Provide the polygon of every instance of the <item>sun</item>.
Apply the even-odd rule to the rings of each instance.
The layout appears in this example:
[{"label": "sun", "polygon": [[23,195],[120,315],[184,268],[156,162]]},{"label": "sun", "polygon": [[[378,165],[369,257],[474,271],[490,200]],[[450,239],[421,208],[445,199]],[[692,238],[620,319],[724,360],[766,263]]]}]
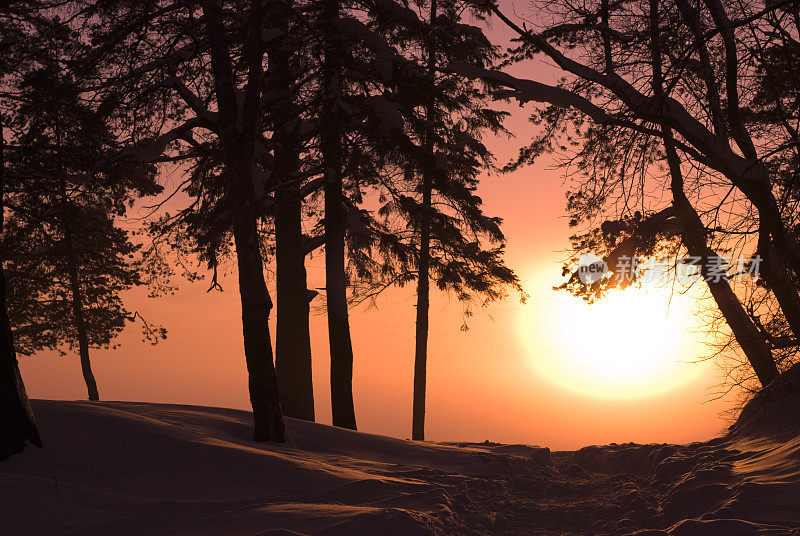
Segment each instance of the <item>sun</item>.
[{"label": "sun", "polygon": [[537,343],[532,362],[537,371],[548,380],[562,387],[584,395],[602,398],[625,399],[651,397],[677,388],[695,379],[704,367],[696,362],[701,352],[691,298],[661,289],[630,288],[623,291],[615,291],[592,305],[565,293],[555,293],[546,317],[538,319],[542,327],[535,336],[546,335],[546,344]]}]

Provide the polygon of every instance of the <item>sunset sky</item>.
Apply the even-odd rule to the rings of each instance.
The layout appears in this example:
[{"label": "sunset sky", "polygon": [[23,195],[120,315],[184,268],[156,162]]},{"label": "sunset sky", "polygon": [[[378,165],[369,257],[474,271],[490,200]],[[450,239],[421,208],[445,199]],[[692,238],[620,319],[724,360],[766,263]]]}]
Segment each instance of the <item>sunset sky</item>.
[{"label": "sunset sky", "polygon": [[[519,442],[565,449],[606,442],[685,442],[709,439],[727,426],[723,414],[734,397],[712,401],[712,394],[722,379],[714,364],[693,362],[709,352],[695,315],[699,305],[688,296],[675,296],[671,303],[663,290],[631,291],[591,307],[551,287],[561,281],[560,268],[570,233],[565,216],[564,171],[554,168],[552,160],[543,159],[538,164],[507,175],[486,177],[479,190],[488,214],[502,216],[508,241],[507,259],[532,297],[523,306],[515,296],[475,314],[464,333],[459,303],[437,294],[432,302],[428,373],[427,436],[430,440]],[[152,300],[142,289],[128,294],[128,308],[169,329],[168,339],[154,348],[140,341],[139,325],[132,325],[119,339],[120,349],[93,352],[93,366],[102,399],[181,403],[249,409],[236,279],[229,274],[222,282],[225,291],[206,293],[208,282],[182,283],[176,295]],[[375,308],[362,306],[350,312],[355,355],[354,395],[360,431],[410,438],[414,340],[414,287],[386,291]],[[31,398],[83,399],[85,390],[77,357],[46,354],[20,358],[23,376]],[[317,311],[311,325],[317,420],[330,424],[326,318]],[[510,107],[515,113],[506,125],[518,138],[488,140],[501,163],[514,155],[531,131],[525,109]],[[318,253],[306,262],[311,287],[321,287],[324,274],[323,255]]]}]

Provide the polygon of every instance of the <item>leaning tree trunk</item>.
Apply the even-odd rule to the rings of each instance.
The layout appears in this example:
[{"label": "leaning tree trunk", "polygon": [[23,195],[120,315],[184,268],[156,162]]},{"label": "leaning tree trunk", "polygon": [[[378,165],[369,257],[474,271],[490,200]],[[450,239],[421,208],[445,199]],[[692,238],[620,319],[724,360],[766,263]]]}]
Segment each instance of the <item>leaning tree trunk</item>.
[{"label": "leaning tree trunk", "polygon": [[[719,277],[709,277],[709,259],[718,257],[708,244],[706,228],[685,193],[680,158],[677,152],[671,128],[661,124],[661,129],[671,181],[670,187],[673,198],[673,204],[681,229],[682,239],[690,255],[700,257],[701,274],[706,281],[712,296],[761,383],[764,387],[777,376],[777,368],[771,350],[725,278]],[[658,0],[649,0],[651,43],[653,92],[657,99],[664,99],[661,47],[661,30],[658,8],[659,4]]]},{"label": "leaning tree trunk", "polygon": [[[13,343],[13,338],[6,300],[6,283],[2,259],[0,259],[0,460],[22,451],[26,440],[41,448],[42,444],[21,376]],[[4,217],[3,195],[4,191],[4,132],[2,118],[0,118],[0,235],[2,232]]]},{"label": "leaning tree trunk", "polygon": [[275,95],[269,114],[273,125],[274,156],[273,169],[277,190],[275,195],[276,205],[274,220],[276,239],[276,256],[277,316],[275,365],[283,413],[288,416],[314,422],[314,406],[312,364],[307,286],[305,238],[302,229],[302,215],[303,201],[300,180],[300,144],[299,129],[301,118],[293,89],[296,81],[292,75],[290,28],[286,2],[273,1],[266,18],[281,36],[271,40],[268,46],[269,67],[266,78],[270,94]]},{"label": "leaning tree trunk", "polygon": [[797,291],[797,287],[790,277],[788,269],[778,253],[769,233],[761,229],[759,233],[758,252],[760,258],[759,275],[765,282],[774,295],[787,322],[796,340],[800,340],[800,296]]},{"label": "leaning tree trunk", "polygon": [[[429,131],[425,136],[426,155],[431,160],[424,165],[422,173],[422,197],[420,229],[420,253],[418,271],[415,346],[412,422],[412,440],[424,440],[425,431],[428,335],[429,331],[430,269],[431,212],[432,208],[433,158],[433,136]],[[432,119],[435,114],[435,77],[436,55],[434,36],[430,34],[427,45],[429,88],[431,99],[426,108],[426,115],[429,125],[434,124]],[[437,13],[437,0],[431,0],[429,25],[433,28]]]},{"label": "leaning tree trunk", "polygon": [[84,380],[87,388],[88,397],[89,401],[99,401],[99,393],[97,383],[92,370],[89,352],[89,344],[79,270],[75,251],[72,224],[72,212],[69,207],[67,196],[65,179],[61,177],[62,214],[67,266],[72,302],[73,317],[77,334],[80,361]]},{"label": "leaning tree trunk", "polygon": [[323,95],[320,144],[323,164],[325,171],[324,181],[326,285],[327,310],[331,365],[331,392],[333,425],[345,428],[356,429],[356,422],[352,388],[353,366],[353,352],[350,331],[347,297],[347,279],[345,263],[345,237],[347,222],[342,174],[343,140],[343,119],[341,115],[341,68],[339,59],[341,35],[335,30],[340,8],[339,0],[323,0],[322,7],[324,54],[322,69],[322,87]]},{"label": "leaning tree trunk", "polygon": [[[707,284],[717,306],[723,315],[735,338],[749,362],[762,386],[766,386],[776,377],[778,373],[775,361],[770,349],[763,337],[743,307],[727,281],[723,279],[719,281],[708,281]],[[704,259],[708,258],[708,254],[701,257]]]},{"label": "leaning tree trunk", "polygon": [[723,315],[735,338],[756,374],[762,386],[766,386],[777,376],[778,372],[774,357],[766,341],[747,313],[727,280],[720,277],[709,277],[708,269],[709,259],[717,256],[708,246],[706,230],[698,214],[687,198],[683,189],[683,181],[677,152],[672,141],[671,134],[665,129],[665,143],[669,167],[672,178],[671,188],[673,195],[673,202],[681,227],[683,241],[690,255],[700,258],[701,272],[720,311]]}]

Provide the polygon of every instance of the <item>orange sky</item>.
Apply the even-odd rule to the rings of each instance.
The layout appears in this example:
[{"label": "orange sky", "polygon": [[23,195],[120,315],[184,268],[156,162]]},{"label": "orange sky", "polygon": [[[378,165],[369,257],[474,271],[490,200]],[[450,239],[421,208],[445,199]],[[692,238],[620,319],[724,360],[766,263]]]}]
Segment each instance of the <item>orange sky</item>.
[{"label": "orange sky", "polygon": [[[525,306],[513,298],[476,314],[467,333],[460,331],[460,307],[443,296],[435,297],[432,308],[428,386],[428,437],[433,440],[464,440],[532,443],[563,449],[608,442],[683,442],[706,439],[721,431],[726,423],[718,416],[727,406],[722,402],[709,402],[709,389],[720,381],[714,367],[705,367],[702,374],[688,384],[658,396],[624,400],[611,400],[582,395],[549,381],[536,368],[537,359],[562,359],[567,338],[582,337],[579,331],[564,326],[571,321],[553,309],[553,299],[574,299],[556,294],[550,287],[559,281],[561,252],[568,244],[560,172],[541,165],[506,176],[488,178],[480,189],[489,213],[503,215],[508,242],[508,261],[519,273],[532,297]],[[249,408],[240,327],[240,314],[235,277],[223,280],[224,292],[206,293],[207,283],[183,284],[176,295],[153,300],[145,297],[143,292],[130,293],[128,307],[169,328],[169,338],[155,347],[139,342],[139,326],[132,326],[120,339],[121,349],[93,352],[93,365],[103,399],[168,402]],[[406,437],[410,435],[414,316],[413,288],[388,291],[374,308],[361,307],[352,312],[352,333],[355,351],[355,399],[359,428],[364,431]],[[78,359],[44,354],[20,359],[25,382],[31,397],[74,399],[85,398]],[[322,314],[312,317],[312,341],[317,415],[319,422],[330,423],[326,320]],[[308,261],[310,281],[319,283],[324,268],[321,254]],[[654,314],[651,336],[660,335],[660,318]],[[674,360],[692,360],[699,355],[675,355]],[[642,360],[649,350],[642,348]]]},{"label": "orange sky", "polygon": [[[428,380],[427,436],[430,440],[519,442],[565,449],[607,442],[685,442],[708,439],[722,431],[727,423],[720,415],[732,401],[710,401],[710,391],[721,379],[712,365],[693,372],[693,365],[683,365],[691,380],[664,393],[625,400],[601,398],[567,389],[540,371],[545,363],[570,363],[570,353],[585,335],[557,305],[565,299],[550,289],[560,281],[560,262],[570,234],[564,215],[563,171],[552,169],[544,162],[506,176],[486,178],[479,191],[489,214],[504,217],[509,264],[516,269],[532,298],[523,306],[514,298],[491,307],[487,314],[477,312],[467,333],[461,331],[460,307],[443,296],[435,296],[432,304]],[[176,295],[152,300],[139,291],[130,293],[127,306],[169,329],[169,338],[155,347],[139,342],[139,327],[134,325],[120,337],[121,349],[93,352],[93,364],[102,399],[180,403],[249,408],[241,335],[239,304],[235,278],[226,277],[223,292],[205,293],[208,283],[183,284]],[[414,308],[413,287],[386,292],[374,309],[362,307],[352,311],[352,334],[355,353],[354,397],[360,430],[404,438],[410,436],[414,340]],[[77,358],[45,354],[20,358],[22,373],[31,398],[82,399],[86,395]],[[312,343],[317,417],[320,422],[330,423],[326,321],[322,314],[312,317]],[[526,112],[517,110],[508,127],[517,133],[518,140],[498,140],[491,145],[502,161],[513,155],[529,129]],[[702,335],[685,332],[675,353],[666,357],[672,362],[694,360],[707,350],[698,343]],[[646,319],[636,319],[646,325],[644,339],[657,341],[664,328],[658,313]],[[307,262],[311,286],[321,286],[324,262],[320,253]],[[649,359],[649,348],[638,348],[636,359]],[[622,332],[609,334],[606,347],[622,336]]]}]

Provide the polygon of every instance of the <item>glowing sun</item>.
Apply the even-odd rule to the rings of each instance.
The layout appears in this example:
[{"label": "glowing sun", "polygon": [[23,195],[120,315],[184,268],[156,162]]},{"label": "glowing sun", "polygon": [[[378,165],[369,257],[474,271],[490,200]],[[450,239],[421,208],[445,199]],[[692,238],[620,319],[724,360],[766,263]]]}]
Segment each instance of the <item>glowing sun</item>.
[{"label": "glowing sun", "polygon": [[532,359],[533,365],[548,380],[562,387],[587,396],[622,399],[650,397],[679,387],[695,379],[704,366],[694,361],[704,352],[695,329],[696,322],[690,298],[658,289],[631,288],[624,291],[613,292],[596,303],[591,305],[564,293],[556,293],[546,318],[538,319],[543,325],[536,336],[547,336],[546,345],[538,344]]}]

